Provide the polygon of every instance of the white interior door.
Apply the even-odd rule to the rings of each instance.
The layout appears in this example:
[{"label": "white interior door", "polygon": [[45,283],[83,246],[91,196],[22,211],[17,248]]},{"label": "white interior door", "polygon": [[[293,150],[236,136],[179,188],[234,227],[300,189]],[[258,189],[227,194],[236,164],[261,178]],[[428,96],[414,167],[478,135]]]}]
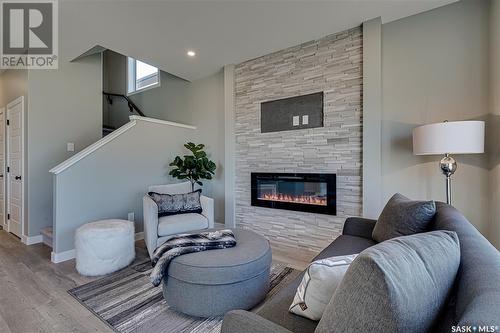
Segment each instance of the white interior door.
[{"label": "white interior door", "polygon": [[21,238],[23,233],[23,185],[24,177],[23,178],[24,163],[24,98],[20,97],[7,105],[7,179],[7,209],[8,231]]},{"label": "white interior door", "polygon": [[5,226],[6,224],[4,210],[5,212],[5,109],[3,106],[0,110],[0,225]]}]

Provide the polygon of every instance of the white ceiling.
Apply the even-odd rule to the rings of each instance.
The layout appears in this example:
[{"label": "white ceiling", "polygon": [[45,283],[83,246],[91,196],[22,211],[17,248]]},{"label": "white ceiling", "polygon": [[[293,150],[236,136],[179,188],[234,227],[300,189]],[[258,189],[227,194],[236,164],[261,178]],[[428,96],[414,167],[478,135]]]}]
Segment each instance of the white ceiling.
[{"label": "white ceiling", "polygon": [[[61,0],[60,5],[61,57],[73,59],[95,46],[100,45],[120,53],[140,59],[187,80],[195,80],[217,72],[224,64],[234,64],[356,26],[367,20],[380,16],[385,23],[451,3],[457,0],[410,0],[292,1],[282,0],[266,1],[234,0],[230,1],[192,0],[179,1],[119,0]],[[191,49],[197,52],[196,58],[188,58],[185,53]]]}]

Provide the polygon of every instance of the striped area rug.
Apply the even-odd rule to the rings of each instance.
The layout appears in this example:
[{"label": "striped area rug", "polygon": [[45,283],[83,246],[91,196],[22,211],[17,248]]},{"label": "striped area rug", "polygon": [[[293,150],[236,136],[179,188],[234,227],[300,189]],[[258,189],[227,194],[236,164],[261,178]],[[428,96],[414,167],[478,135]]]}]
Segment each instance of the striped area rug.
[{"label": "striped area rug", "polygon": [[[219,333],[223,317],[198,318],[182,314],[171,309],[166,303],[163,298],[161,286],[156,288],[151,285],[149,278],[151,267],[150,261],[135,264],[110,275],[67,291],[84,306],[106,323],[114,330],[121,333],[136,332],[202,333]],[[271,297],[301,273],[285,265],[273,263],[271,269],[271,287],[266,299]]]}]

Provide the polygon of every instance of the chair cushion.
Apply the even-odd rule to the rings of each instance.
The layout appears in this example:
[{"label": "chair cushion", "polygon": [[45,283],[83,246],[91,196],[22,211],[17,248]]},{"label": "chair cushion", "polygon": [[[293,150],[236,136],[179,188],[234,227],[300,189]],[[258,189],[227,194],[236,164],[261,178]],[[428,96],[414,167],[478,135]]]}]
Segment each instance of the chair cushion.
[{"label": "chair cushion", "polygon": [[379,243],[392,238],[430,231],[431,226],[436,210],[436,206],[434,201],[417,201],[411,200],[396,192],[389,200],[383,210],[376,223],[372,233],[372,238]]},{"label": "chair cushion", "polygon": [[315,333],[350,332],[429,332],[436,321],[454,282],[460,262],[460,248],[457,233],[449,231],[432,231],[432,232],[400,237],[380,243],[364,251],[353,261],[327,307]]},{"label": "chair cushion", "polygon": [[186,213],[188,214],[183,214],[164,216],[159,218],[158,223],[158,236],[167,236],[186,232],[195,230],[208,228],[208,219],[204,216],[200,214],[192,213]]}]

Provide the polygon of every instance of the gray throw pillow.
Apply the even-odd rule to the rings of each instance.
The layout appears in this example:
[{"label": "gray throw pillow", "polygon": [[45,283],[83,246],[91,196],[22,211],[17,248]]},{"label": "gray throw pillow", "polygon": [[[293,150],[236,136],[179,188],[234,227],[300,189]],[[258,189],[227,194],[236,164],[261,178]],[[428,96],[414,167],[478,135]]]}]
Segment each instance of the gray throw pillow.
[{"label": "gray throw pillow", "polygon": [[411,200],[401,194],[397,193],[390,198],[383,210],[376,223],[372,233],[372,237],[375,241],[380,242],[396,237],[409,235],[429,231],[434,216],[436,211],[436,206],[434,201],[417,201]]},{"label": "gray throw pillow", "polygon": [[157,204],[158,208],[158,216],[165,216],[178,214],[191,213],[201,213],[202,211],[201,203],[200,199],[201,193],[201,189],[195,191],[183,194],[162,194],[154,192],[149,192],[148,194],[151,198]]},{"label": "gray throw pillow", "polygon": [[454,282],[460,262],[460,250],[458,237],[454,231],[434,231],[430,232],[396,238],[377,244],[360,253],[350,266],[324,312],[315,333],[350,332],[429,332],[443,307]]}]

